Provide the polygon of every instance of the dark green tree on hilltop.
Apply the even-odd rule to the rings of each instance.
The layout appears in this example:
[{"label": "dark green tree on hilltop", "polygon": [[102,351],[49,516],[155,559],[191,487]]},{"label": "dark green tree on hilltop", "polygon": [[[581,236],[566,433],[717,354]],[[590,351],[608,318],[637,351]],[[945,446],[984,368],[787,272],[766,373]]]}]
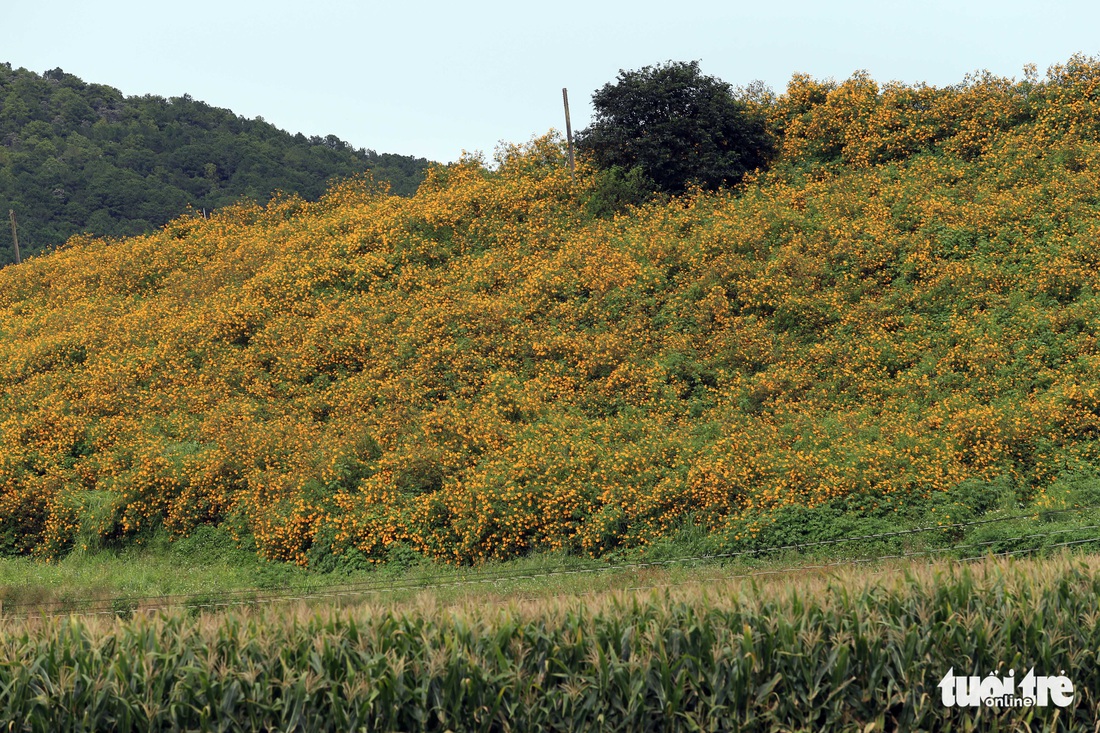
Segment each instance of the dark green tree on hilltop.
[{"label": "dark green tree on hilltop", "polygon": [[620,71],[618,79],[595,92],[592,99],[596,114],[593,124],[579,134],[578,148],[589,153],[602,169],[639,170],[657,191],[680,194],[693,184],[711,190],[739,181],[746,172],[766,165],[774,149],[774,143],[763,119],[736,98],[730,85],[712,76],[702,74],[697,61],[648,66],[636,71]]}]

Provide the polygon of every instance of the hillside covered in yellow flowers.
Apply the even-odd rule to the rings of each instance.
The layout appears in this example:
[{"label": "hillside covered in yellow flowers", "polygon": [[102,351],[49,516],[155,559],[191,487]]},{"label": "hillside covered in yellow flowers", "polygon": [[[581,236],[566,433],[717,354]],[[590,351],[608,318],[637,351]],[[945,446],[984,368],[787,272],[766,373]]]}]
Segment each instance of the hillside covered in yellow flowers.
[{"label": "hillside covered in yellow flowers", "polygon": [[1100,64],[1076,57],[1039,80],[978,76],[950,89],[877,83],[860,74],[838,85],[797,76],[779,98],[757,98],[780,142],[776,162],[729,191],[672,198],[609,217],[591,213],[603,174],[581,166],[572,182],[560,141],[551,136],[504,152],[495,170],[475,160],[435,169],[413,199],[390,196],[366,182],[342,184],[316,204],[289,197],[174,221],[157,234],[121,240],[74,240],[55,253],[0,270],[0,543],[6,552],[58,556],[89,535],[122,542],[161,527],[180,536],[203,524],[223,524],[266,557],[306,563],[326,552],[381,558],[394,545],[454,563],[556,550],[590,555],[653,542],[687,523],[721,535],[787,505],[840,507],[854,513],[888,512],[972,481],[1008,481],[1022,500],[1039,500],[1061,474],[1090,471],[1100,457]]}]

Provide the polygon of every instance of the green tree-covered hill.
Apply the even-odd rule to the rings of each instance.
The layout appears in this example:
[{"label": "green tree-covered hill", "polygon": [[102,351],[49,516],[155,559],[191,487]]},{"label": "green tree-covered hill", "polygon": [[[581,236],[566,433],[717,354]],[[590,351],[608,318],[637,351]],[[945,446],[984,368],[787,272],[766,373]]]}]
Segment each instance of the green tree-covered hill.
[{"label": "green tree-covered hill", "polygon": [[[422,158],[355,149],[336,137],[292,135],[258,118],[253,121],[186,96],[167,98],[157,96],[127,97],[113,87],[88,83],[57,68],[42,75],[0,63],[0,210],[14,209],[18,217],[20,246],[24,256],[62,243],[75,234],[90,232],[100,236],[129,236],[151,231],[191,208],[213,210],[247,197],[264,203],[278,190],[316,200],[333,180],[370,171],[376,180],[388,182],[395,194],[412,195],[430,162]],[[0,248],[0,264],[14,259],[7,226]]]}]

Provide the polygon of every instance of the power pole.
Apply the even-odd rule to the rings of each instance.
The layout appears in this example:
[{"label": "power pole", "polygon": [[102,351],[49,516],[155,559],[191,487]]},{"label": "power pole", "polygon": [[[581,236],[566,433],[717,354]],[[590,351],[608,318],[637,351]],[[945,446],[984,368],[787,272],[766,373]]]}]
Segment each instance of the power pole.
[{"label": "power pole", "polygon": [[14,249],[15,261],[17,265],[21,262],[18,239],[17,232],[17,225],[15,213],[13,209],[9,209]]},{"label": "power pole", "polygon": [[568,157],[571,179],[573,181],[575,176],[574,169],[574,160],[573,141],[570,118],[567,88],[562,89],[565,114],[568,146]]}]

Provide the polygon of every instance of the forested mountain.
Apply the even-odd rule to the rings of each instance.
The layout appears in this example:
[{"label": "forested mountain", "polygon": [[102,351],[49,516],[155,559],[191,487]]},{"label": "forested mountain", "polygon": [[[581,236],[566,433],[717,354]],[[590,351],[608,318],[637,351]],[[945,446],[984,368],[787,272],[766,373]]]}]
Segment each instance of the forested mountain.
[{"label": "forested mountain", "polygon": [[[127,236],[151,231],[186,211],[188,206],[211,211],[246,197],[265,203],[277,189],[311,199],[319,198],[332,180],[370,171],[376,180],[389,182],[393,194],[414,194],[430,161],[421,158],[356,149],[336,137],[292,135],[258,118],[253,121],[189,97],[124,96],[117,88],[89,83],[56,68],[41,75],[0,63],[0,214],[12,208],[17,214],[20,248],[24,256],[62,243],[75,234],[87,232],[102,236]],[[0,238],[0,264],[13,261],[10,234]]]}]

